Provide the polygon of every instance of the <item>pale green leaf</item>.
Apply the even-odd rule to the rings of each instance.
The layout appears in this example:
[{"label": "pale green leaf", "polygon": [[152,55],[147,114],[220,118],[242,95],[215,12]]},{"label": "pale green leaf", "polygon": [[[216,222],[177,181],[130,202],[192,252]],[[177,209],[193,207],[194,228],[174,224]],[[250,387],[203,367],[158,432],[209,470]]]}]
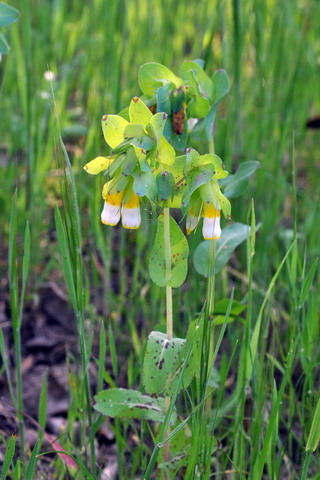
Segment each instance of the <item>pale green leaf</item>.
[{"label": "pale green leaf", "polygon": [[171,279],[166,278],[165,252],[164,241],[164,216],[160,215],[158,218],[157,231],[153,248],[152,249],[149,261],[149,273],[153,282],[162,287],[166,285],[169,285],[175,288],[180,286],[185,280],[187,274],[188,264],[187,262],[189,250],[188,243],[182,231],[172,217],[170,217],[170,233],[171,255]]},{"label": "pale green leaf", "polygon": [[[221,238],[216,241],[216,246],[215,265],[214,269],[215,273],[219,272],[229,260],[232,254],[237,247],[250,236],[251,229],[249,226],[239,223],[235,223],[222,230]],[[196,271],[207,278],[209,272],[208,272],[210,261],[210,240],[206,240],[199,244],[194,253],[193,260]]]},{"label": "pale green leaf", "polygon": [[172,165],[174,164],[175,158],[175,151],[174,149],[165,138],[164,136],[161,136],[158,146],[157,153],[157,159],[159,163],[171,166]]},{"label": "pale green leaf", "polygon": [[141,66],[138,73],[138,77],[139,85],[141,89],[145,95],[153,95],[159,87],[168,83],[172,82],[176,88],[180,87],[183,83],[183,80],[178,77],[170,70],[166,67],[158,63],[154,62],[150,62],[145,64]]},{"label": "pale green leaf", "polygon": [[[94,407],[96,410],[104,415],[114,418],[133,418],[163,422],[165,415],[165,403],[163,398],[153,398],[147,395],[144,395],[138,391],[119,388],[115,388],[99,392],[94,398],[96,403]],[[176,424],[176,416],[174,413],[171,418],[171,423]]]},{"label": "pale green leaf", "polygon": [[143,366],[143,382],[146,392],[153,397],[161,395],[163,393],[167,393],[166,385],[169,377],[171,378],[173,373],[175,372],[182,361],[181,354],[186,340],[184,339],[176,338],[168,339],[166,334],[158,331],[152,331],[148,338],[146,351]]},{"label": "pale green leaf", "polygon": [[129,124],[125,119],[117,115],[104,115],[102,118],[102,128],[105,140],[112,149],[116,147],[125,140],[125,134],[124,134],[126,126]]},{"label": "pale green leaf", "polygon": [[13,7],[9,5],[2,2],[0,2],[0,28],[6,26],[7,26],[17,21],[19,16],[19,11]]},{"label": "pale green leaf", "polygon": [[166,113],[161,112],[154,115],[152,117],[148,123],[145,130],[148,135],[154,140],[158,143],[159,143],[163,132],[166,121],[168,117]]},{"label": "pale green leaf", "polygon": [[133,124],[140,125],[144,128],[145,128],[153,116],[150,110],[149,109],[139,97],[135,97],[130,101],[129,111],[130,123]]},{"label": "pale green leaf", "polygon": [[228,198],[235,198],[241,196],[247,188],[248,182],[249,177],[260,167],[260,163],[256,161],[250,161],[241,163],[235,174],[229,175],[228,178],[221,180],[220,184],[224,189],[224,195]]}]

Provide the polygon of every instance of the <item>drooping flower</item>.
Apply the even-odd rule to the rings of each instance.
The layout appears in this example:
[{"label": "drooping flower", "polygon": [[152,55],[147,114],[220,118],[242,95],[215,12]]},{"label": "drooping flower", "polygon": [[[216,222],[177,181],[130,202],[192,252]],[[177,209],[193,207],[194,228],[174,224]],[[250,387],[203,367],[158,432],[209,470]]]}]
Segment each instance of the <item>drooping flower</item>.
[{"label": "drooping flower", "polygon": [[218,239],[221,237],[220,216],[220,210],[216,208],[213,204],[204,203],[203,208],[203,226],[202,233],[205,240],[212,239]]},{"label": "drooping flower", "polygon": [[191,207],[191,208],[188,213],[186,219],[186,230],[188,235],[190,235],[192,232],[197,226],[199,222],[199,215],[198,217],[195,213],[194,207]]},{"label": "drooping flower", "polygon": [[122,208],[121,212],[122,218],[122,224],[124,228],[129,229],[135,229],[139,228],[141,222],[140,203],[140,199],[138,195],[133,191],[128,200],[122,204]]},{"label": "drooping flower", "polygon": [[124,228],[131,229],[135,229],[139,228],[141,222],[140,205],[140,197],[132,190],[132,186],[127,187],[126,190],[118,191],[115,182],[112,181],[105,184],[103,188],[102,196],[105,202],[101,215],[101,222],[106,225],[113,226],[117,225],[122,217],[122,224]]},{"label": "drooping flower", "polygon": [[182,206],[188,208],[186,222],[186,226],[187,234],[190,234],[197,226],[202,216],[203,218],[203,226],[202,231],[204,239],[217,239],[221,237],[220,216],[221,209],[228,219],[230,215],[231,206],[229,201],[221,192],[218,180],[228,175],[224,169],[220,158],[212,154],[200,155],[195,150],[189,149],[187,152],[186,161],[188,170],[185,173],[188,178],[188,184],[183,194]]}]

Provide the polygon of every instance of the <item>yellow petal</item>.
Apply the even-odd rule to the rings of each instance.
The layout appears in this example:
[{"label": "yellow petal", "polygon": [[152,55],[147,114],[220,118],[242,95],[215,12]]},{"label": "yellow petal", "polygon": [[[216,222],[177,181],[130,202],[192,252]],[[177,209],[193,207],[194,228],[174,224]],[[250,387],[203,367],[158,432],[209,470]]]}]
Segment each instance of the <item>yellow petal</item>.
[{"label": "yellow petal", "polygon": [[111,190],[114,190],[112,183],[114,183],[112,181],[107,183],[103,186],[102,196],[108,204],[115,205],[121,205],[124,192],[123,191],[119,192],[113,191]]},{"label": "yellow petal", "polygon": [[204,203],[203,208],[203,217],[210,218],[215,218],[220,217],[220,210],[216,209],[212,203]]},{"label": "yellow petal", "polygon": [[140,203],[140,199],[138,195],[137,194],[133,192],[129,199],[125,202],[124,201],[123,206],[127,209],[132,209],[138,207],[139,207]]},{"label": "yellow petal", "polygon": [[114,160],[115,157],[107,157],[99,156],[94,159],[88,163],[83,167],[86,172],[93,175],[97,175],[98,174],[102,171],[107,169],[111,164]]}]

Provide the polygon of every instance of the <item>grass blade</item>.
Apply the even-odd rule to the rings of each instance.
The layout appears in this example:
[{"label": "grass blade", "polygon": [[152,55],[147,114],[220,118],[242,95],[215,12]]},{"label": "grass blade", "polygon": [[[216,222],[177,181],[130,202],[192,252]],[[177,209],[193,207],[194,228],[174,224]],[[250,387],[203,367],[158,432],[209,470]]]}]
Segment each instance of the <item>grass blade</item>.
[{"label": "grass blade", "polygon": [[3,465],[0,480],[6,480],[7,476],[13,457],[15,451],[16,441],[16,436],[17,435],[13,434],[10,439],[7,445],[5,456],[3,461]]}]

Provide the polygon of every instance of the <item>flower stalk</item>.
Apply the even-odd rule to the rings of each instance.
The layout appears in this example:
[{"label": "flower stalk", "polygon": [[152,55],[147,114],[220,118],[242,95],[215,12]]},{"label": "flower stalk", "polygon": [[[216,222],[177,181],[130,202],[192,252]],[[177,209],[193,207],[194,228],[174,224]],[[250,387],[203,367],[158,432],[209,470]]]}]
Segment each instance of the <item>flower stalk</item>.
[{"label": "flower stalk", "polygon": [[[165,254],[166,276],[167,283],[166,284],[166,331],[168,340],[172,339],[173,333],[173,319],[172,296],[172,287],[168,283],[171,279],[171,253],[170,230],[170,208],[164,208],[164,238]],[[164,461],[166,462],[170,460],[170,443],[169,441],[164,444]],[[165,407],[166,411],[168,411],[170,404],[171,399],[168,395],[165,399]],[[166,438],[170,433],[170,426],[165,435]],[[167,477],[165,473],[165,478]]]}]

